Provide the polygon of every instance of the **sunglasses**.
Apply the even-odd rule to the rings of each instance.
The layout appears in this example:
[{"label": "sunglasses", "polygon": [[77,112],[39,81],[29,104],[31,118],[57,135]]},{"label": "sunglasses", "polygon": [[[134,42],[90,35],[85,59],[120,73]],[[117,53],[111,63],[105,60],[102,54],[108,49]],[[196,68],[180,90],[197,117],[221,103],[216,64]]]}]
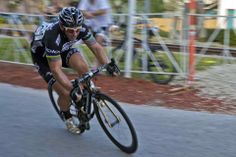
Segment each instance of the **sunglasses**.
[{"label": "sunglasses", "polygon": [[78,27],[73,28],[69,27],[64,27],[66,32],[71,33],[71,34],[74,33],[79,33],[81,28],[83,27],[80,26]]}]

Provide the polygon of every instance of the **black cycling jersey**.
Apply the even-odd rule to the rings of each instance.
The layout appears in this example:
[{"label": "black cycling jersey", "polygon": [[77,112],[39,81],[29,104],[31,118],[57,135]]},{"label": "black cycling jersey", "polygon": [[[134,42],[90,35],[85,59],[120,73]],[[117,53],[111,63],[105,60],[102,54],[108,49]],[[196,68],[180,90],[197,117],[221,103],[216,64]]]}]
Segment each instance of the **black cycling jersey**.
[{"label": "black cycling jersey", "polygon": [[87,44],[94,44],[96,41],[86,25],[82,25],[82,27],[78,36],[75,41],[69,41],[64,32],[60,29],[59,22],[54,22],[56,23],[45,23],[38,27],[35,32],[33,36],[33,39],[31,43],[31,53],[34,65],[35,65],[38,70],[39,74],[43,77],[46,82],[49,82],[53,77],[50,70],[48,63],[48,59],[61,59],[62,61],[62,66],[64,67],[68,67],[68,63],[71,56],[75,53],[80,53],[77,49],[72,47],[74,43],[75,43],[80,40],[82,40]]},{"label": "black cycling jersey", "polygon": [[[68,39],[61,29],[60,30],[59,22],[55,22],[57,23],[45,23],[38,27],[35,32],[33,36],[33,40],[31,44],[31,47],[32,53],[41,53],[36,55],[40,55],[48,57],[46,58],[51,58],[60,57],[60,54],[65,52],[69,50],[77,41],[82,40],[87,44],[91,44],[95,43],[95,40],[93,36],[86,25],[82,25],[82,27],[78,36],[76,40],[72,41],[69,41]],[[37,51],[38,48],[41,48],[40,52]],[[44,49],[44,52],[42,52],[42,48]]]}]

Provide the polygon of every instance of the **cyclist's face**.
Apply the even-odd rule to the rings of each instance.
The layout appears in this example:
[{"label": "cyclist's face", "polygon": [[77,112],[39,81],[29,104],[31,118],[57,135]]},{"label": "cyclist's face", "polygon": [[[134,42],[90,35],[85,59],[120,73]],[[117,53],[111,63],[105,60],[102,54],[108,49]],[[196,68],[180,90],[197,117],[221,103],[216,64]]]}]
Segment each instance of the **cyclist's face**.
[{"label": "cyclist's face", "polygon": [[64,31],[68,39],[71,41],[75,40],[78,36],[80,32],[81,27],[72,28],[66,27],[64,27],[64,30],[66,31]]}]

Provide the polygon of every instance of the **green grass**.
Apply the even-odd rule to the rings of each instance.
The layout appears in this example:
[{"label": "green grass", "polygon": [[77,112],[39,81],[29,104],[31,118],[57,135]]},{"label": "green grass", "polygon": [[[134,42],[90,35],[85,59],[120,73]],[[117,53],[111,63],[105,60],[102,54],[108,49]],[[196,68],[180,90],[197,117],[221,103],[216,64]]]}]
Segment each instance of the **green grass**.
[{"label": "green grass", "polygon": [[[0,41],[0,60],[4,60],[17,62],[26,63],[32,63],[31,58],[29,45],[25,39],[18,39],[12,40],[14,39],[10,38],[5,39],[1,38]],[[202,57],[196,66],[196,70],[205,70],[213,66],[228,63],[225,59],[221,58],[207,57]],[[76,47],[80,49],[82,51],[85,58],[91,66],[92,68],[92,64],[95,58],[93,54],[87,47],[83,45],[79,46],[78,45],[74,47]],[[142,66],[141,68],[139,58],[141,58],[142,50],[140,50],[139,56],[135,59],[133,59],[133,64],[132,66],[134,71],[142,71]],[[182,60],[183,58],[182,54],[178,53],[174,53],[175,57],[181,68],[183,68]],[[167,56],[163,53],[159,57],[156,53],[155,56],[156,60],[157,59],[161,57],[168,65],[171,65],[171,63]],[[146,74],[132,73],[132,76],[138,78],[143,78],[150,79],[150,75]],[[125,62],[124,58],[125,52],[122,52],[124,56],[119,59],[119,66],[121,70],[125,69],[124,61]],[[18,46],[17,45],[17,41],[21,46],[22,44],[23,48]],[[197,60],[200,58],[198,57],[195,59]],[[109,51],[110,48],[106,49]],[[187,56],[186,59],[188,59]],[[115,55],[114,58],[116,57]]]},{"label": "green grass", "polygon": [[200,62],[197,64],[196,69],[197,70],[201,71],[209,69],[210,67],[224,64],[229,63],[235,64],[236,62],[236,61],[225,60],[223,57],[221,58],[203,57],[205,58],[201,58]]},{"label": "green grass", "polygon": [[8,38],[6,39],[0,38],[0,59],[3,60],[18,62],[25,63],[32,63],[31,61],[31,57],[29,49],[29,45],[25,39],[16,39]]}]

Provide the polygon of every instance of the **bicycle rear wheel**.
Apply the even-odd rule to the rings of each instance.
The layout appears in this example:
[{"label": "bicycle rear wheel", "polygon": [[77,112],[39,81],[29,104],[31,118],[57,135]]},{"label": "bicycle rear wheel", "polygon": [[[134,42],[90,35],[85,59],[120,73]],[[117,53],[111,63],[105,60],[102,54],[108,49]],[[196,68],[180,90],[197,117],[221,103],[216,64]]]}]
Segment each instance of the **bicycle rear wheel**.
[{"label": "bicycle rear wheel", "polygon": [[55,82],[55,80],[51,80],[48,84],[48,93],[52,104],[57,113],[61,119],[63,121],[64,121],[64,117],[60,110],[58,103],[57,104],[58,95],[53,89],[53,87],[52,87]]},{"label": "bicycle rear wheel", "polygon": [[138,142],[136,132],[130,120],[125,112],[116,101],[102,93],[98,93],[93,100],[94,107],[95,109],[95,113],[97,117],[99,123],[108,137],[109,137],[111,141],[123,151],[127,153],[133,153],[137,150],[138,144]]}]

